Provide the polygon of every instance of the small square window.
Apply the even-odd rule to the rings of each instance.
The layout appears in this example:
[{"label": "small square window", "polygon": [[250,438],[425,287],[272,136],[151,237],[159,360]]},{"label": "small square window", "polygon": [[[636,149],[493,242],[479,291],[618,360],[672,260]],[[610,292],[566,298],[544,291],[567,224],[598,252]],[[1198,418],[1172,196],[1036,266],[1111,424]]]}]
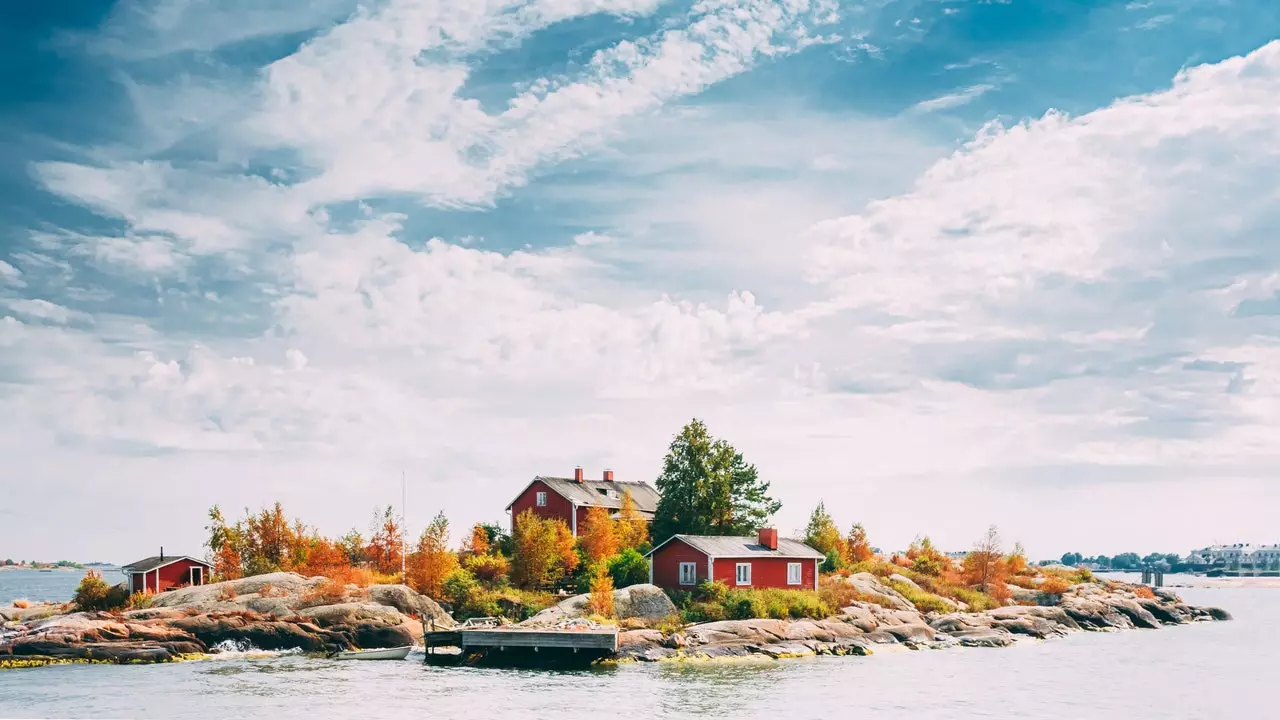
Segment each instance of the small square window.
[{"label": "small square window", "polygon": [[679,584],[684,585],[696,585],[696,564],[692,562],[681,562],[679,565]]},{"label": "small square window", "polygon": [[738,563],[736,566],[736,585],[751,585],[751,563]]},{"label": "small square window", "polygon": [[536,505],[539,507],[545,507],[547,503],[547,495],[545,491],[541,491],[536,493]]}]

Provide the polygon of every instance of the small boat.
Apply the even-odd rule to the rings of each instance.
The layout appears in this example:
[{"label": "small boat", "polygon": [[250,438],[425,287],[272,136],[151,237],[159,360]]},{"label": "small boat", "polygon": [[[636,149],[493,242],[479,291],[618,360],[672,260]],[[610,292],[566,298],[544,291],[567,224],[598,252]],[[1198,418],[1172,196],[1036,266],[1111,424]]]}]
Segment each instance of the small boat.
[{"label": "small boat", "polygon": [[334,657],[338,659],[371,660],[404,660],[410,652],[413,646],[405,646],[401,647],[350,651],[340,651]]}]

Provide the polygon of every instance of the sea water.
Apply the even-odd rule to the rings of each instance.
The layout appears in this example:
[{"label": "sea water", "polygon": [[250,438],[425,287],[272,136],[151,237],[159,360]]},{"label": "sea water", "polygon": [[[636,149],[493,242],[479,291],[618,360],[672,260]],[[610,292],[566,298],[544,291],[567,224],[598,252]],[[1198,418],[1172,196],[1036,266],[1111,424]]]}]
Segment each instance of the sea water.
[{"label": "sea water", "polygon": [[0,671],[0,717],[273,718],[601,718],[911,718],[1095,718],[1280,718],[1273,670],[1280,665],[1280,591],[1271,588],[1178,589],[1188,603],[1221,606],[1236,616],[1233,622],[1195,624],[1152,631],[1085,633],[1003,649],[961,649],[934,651],[884,650],[870,657],[637,664],[575,672],[510,671],[427,667],[415,660],[379,662],[337,661],[239,648],[221,659],[165,665],[133,666],[71,665]]}]

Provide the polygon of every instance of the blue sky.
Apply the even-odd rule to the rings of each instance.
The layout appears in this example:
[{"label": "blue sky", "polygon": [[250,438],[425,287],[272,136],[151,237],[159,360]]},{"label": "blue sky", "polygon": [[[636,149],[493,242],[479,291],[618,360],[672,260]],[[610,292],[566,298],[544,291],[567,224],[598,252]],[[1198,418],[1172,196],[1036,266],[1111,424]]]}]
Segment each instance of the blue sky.
[{"label": "blue sky", "polygon": [[965,547],[993,521],[1035,553],[1179,550],[1214,541],[1273,541],[1280,412],[1280,203],[1280,9],[1264,1],[778,0],[411,0],[288,2],[281,0],[80,0],[0,10],[0,59],[11,72],[0,94],[0,436],[5,456],[0,555],[129,559],[162,544],[197,552],[206,507],[255,507],[278,499],[329,534],[366,524],[373,506],[397,500],[401,471],[409,477],[411,525],[442,509],[459,525],[493,519],[529,476],[613,467],[621,478],[653,479],[670,436],[695,414],[756,462],[785,504],[778,525],[794,530],[821,498],[843,524],[861,520],[885,548],[926,532],[945,546]]}]

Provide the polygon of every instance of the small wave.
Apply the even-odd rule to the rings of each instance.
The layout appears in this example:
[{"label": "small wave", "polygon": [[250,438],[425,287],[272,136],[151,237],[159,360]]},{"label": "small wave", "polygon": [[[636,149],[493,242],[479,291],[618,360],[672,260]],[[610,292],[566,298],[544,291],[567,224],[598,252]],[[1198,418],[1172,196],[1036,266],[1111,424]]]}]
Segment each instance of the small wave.
[{"label": "small wave", "polygon": [[210,658],[220,660],[256,659],[296,655],[301,655],[304,651],[300,648],[281,650],[261,650],[246,640],[238,640],[228,639],[214,645],[210,649]]}]

